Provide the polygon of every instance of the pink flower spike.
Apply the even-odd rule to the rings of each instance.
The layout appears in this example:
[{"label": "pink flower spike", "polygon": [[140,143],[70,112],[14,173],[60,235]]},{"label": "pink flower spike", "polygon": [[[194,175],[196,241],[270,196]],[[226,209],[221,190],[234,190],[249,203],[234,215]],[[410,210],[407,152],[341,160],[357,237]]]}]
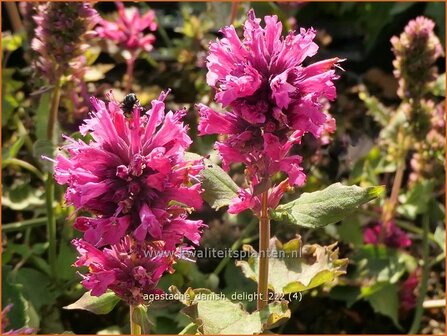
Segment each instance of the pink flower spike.
[{"label": "pink flower spike", "polygon": [[[279,172],[286,172],[290,185],[300,186],[305,183],[306,177],[301,165],[302,158],[298,155],[288,156],[294,144],[298,144],[305,133],[310,133],[317,138],[324,137],[323,141],[327,143],[329,134],[335,131],[335,120],[326,113],[328,102],[336,98],[334,82],[339,77],[335,71],[343,60],[336,58],[324,60],[304,66],[303,62],[317,53],[318,47],[314,41],[316,30],[300,28],[298,33],[291,31],[282,38],[282,25],[276,16],[264,16],[264,27],[261,19],[257,18],[254,11],[250,9],[243,27],[243,39],[239,38],[235,28],[231,26],[220,29],[223,37],[211,43],[207,60],[207,83],[216,91],[215,100],[229,111],[221,113],[201,104],[197,105],[200,115],[199,129],[200,135],[211,134],[228,135],[220,142],[216,143],[215,148],[219,151],[224,169],[228,169],[233,163],[241,163],[246,166],[247,180],[255,185]],[[237,212],[254,202],[248,196],[242,193],[230,211]]]},{"label": "pink flower spike", "polygon": [[[200,160],[191,162],[184,159],[185,150],[191,143],[186,127],[181,120],[185,114],[184,110],[165,113],[164,99],[168,93],[161,93],[160,97],[152,102],[152,108],[141,116],[138,108],[129,118],[123,112],[119,103],[113,100],[107,103],[94,98],[91,99],[94,110],[81,128],[82,135],[90,134],[93,140],[87,143],[81,140],[76,141],[68,138],[68,144],[63,147],[66,154],[59,153],[55,160],[55,178],[58,183],[68,185],[65,196],[67,203],[96,215],[91,218],[79,217],[74,227],[85,233],[84,239],[96,246],[103,246],[118,243],[125,234],[133,234],[137,240],[160,240],[163,235],[163,230],[176,217],[187,213],[191,209],[198,209],[202,205],[200,180],[198,176],[203,168],[203,164]],[[180,234],[176,245],[184,238]],[[201,223],[197,223],[197,230],[202,227]]]},{"label": "pink flower spike", "polygon": [[155,36],[147,31],[154,31],[157,29],[157,25],[155,17],[155,12],[152,10],[147,11],[144,15],[140,15],[138,8],[135,7],[125,8],[123,2],[115,2],[118,10],[118,16],[115,22],[108,21],[104,19],[100,19],[99,24],[96,29],[99,37],[107,39],[117,44],[122,48],[132,52],[140,50],[149,51],[153,49],[153,45],[155,41]]}]

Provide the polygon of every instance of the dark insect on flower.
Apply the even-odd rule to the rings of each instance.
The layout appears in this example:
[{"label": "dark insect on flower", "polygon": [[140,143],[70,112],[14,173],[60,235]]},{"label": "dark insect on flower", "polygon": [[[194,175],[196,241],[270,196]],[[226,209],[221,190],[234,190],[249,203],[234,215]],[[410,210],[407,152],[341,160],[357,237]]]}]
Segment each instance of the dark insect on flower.
[{"label": "dark insect on flower", "polygon": [[141,106],[140,105],[140,103],[135,93],[129,93],[128,96],[127,94],[121,104],[121,107],[124,112],[128,114],[132,112],[135,105]]}]

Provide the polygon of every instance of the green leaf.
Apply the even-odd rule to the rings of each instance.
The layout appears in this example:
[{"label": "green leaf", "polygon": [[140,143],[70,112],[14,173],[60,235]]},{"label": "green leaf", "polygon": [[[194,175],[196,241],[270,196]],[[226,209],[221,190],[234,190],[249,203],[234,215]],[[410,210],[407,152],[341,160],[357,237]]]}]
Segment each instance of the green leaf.
[{"label": "green leaf", "polygon": [[399,299],[398,295],[399,289],[396,284],[388,284],[381,285],[379,290],[375,290],[372,294],[364,298],[371,304],[371,305],[375,312],[376,312],[389,317],[397,327],[401,328],[398,320],[399,306]]},{"label": "green leaf", "polygon": [[[50,305],[54,303],[57,295],[54,291],[50,290],[50,286],[52,285],[52,282],[48,276],[34,269],[30,268],[22,268],[17,272],[16,279],[17,283],[23,284],[23,293],[25,297],[31,301],[34,307],[38,310],[44,305]],[[37,287],[36,284],[40,284]]]},{"label": "green leaf", "polygon": [[342,221],[340,225],[336,226],[337,233],[342,241],[346,243],[351,243],[355,246],[363,246],[363,232],[362,232],[360,219],[356,216],[349,216]]},{"label": "green leaf", "polygon": [[434,238],[439,246],[444,252],[445,254],[446,250],[446,240],[445,229],[441,227],[437,227],[435,230],[434,234]]},{"label": "green leaf", "polygon": [[434,180],[423,180],[416,183],[413,188],[406,193],[407,194],[400,195],[399,200],[400,205],[398,206],[397,211],[400,214],[406,217],[411,219],[415,219],[417,215],[419,215],[427,212],[429,204],[429,202],[432,198],[432,194],[434,186]]},{"label": "green leaf", "polygon": [[1,43],[3,52],[5,50],[12,52],[16,50],[22,46],[24,38],[24,34],[18,34],[2,33],[2,43]]},{"label": "green leaf", "polygon": [[224,273],[224,277],[225,287],[221,290],[225,295],[233,301],[235,301],[234,299],[238,298],[238,302],[242,303],[247,309],[256,310],[256,300],[252,300],[251,298],[243,294],[248,293],[256,293],[257,289],[257,284],[251,280],[244,276],[244,274],[237,267],[234,262],[229,262],[225,268]]},{"label": "green leaf", "polygon": [[332,299],[336,300],[345,301],[348,308],[350,307],[359,299],[360,295],[360,288],[356,286],[352,286],[342,285],[338,286],[332,287],[329,293],[329,297]]},{"label": "green leaf", "polygon": [[[329,246],[322,246],[315,244],[302,246],[300,237],[283,244],[275,237],[270,240],[269,275],[269,288],[276,293],[281,293],[286,294],[308,290],[316,287],[333,280],[340,275],[346,273],[346,268],[348,263],[348,259],[338,259],[338,250],[336,247],[336,243]],[[259,263],[255,250],[250,245],[244,245],[244,250],[250,253],[249,261],[237,261],[235,264],[241,268],[245,276],[257,282],[258,281]]]},{"label": "green leaf", "polygon": [[260,311],[256,311],[252,313],[246,312],[239,303],[234,303],[219,294],[214,293],[207,289],[197,289],[193,290],[190,288],[182,295],[175,286],[170,287],[170,291],[186,298],[183,302],[187,306],[181,311],[193,321],[197,327],[198,332],[202,334],[258,334],[268,329],[275,328],[289,318],[291,313],[287,306],[287,301],[273,302]]},{"label": "green leaf", "polygon": [[211,207],[217,210],[232,203],[230,201],[238,195],[239,188],[229,175],[221,168],[219,166],[208,159],[204,158],[197,154],[188,152],[184,155],[187,160],[204,160],[204,169],[201,174],[202,178],[202,188],[204,189],[203,198]]},{"label": "green leaf", "polygon": [[9,321],[8,327],[12,329],[18,329],[23,327],[27,321],[27,317],[25,312],[26,308],[26,301],[23,296],[22,289],[22,285],[14,283],[11,278],[11,266],[2,266],[2,307],[4,308],[9,304],[13,304],[11,309],[7,316]]},{"label": "green leaf", "polygon": [[191,323],[184,327],[179,333],[179,335],[195,335],[197,332],[197,325],[192,322]]},{"label": "green leaf", "polygon": [[105,74],[109,71],[115,67],[115,65],[113,64],[99,64],[94,66],[90,66],[86,71],[84,76],[84,80],[87,82],[93,82],[98,81],[105,78]]},{"label": "green leaf", "polygon": [[89,49],[88,47],[84,53],[85,58],[86,56],[86,64],[88,65],[92,65],[98,58],[101,53],[101,48],[98,46],[90,46]]},{"label": "green leaf", "polygon": [[434,95],[439,96],[445,97],[446,85],[446,73],[442,73],[444,74],[439,75],[433,87],[432,92]]},{"label": "green leaf", "polygon": [[375,97],[370,95],[365,91],[361,91],[359,94],[359,98],[364,102],[367,109],[367,113],[373,117],[375,121],[379,123],[382,126],[386,126],[390,121],[392,114],[391,110],[386,107]]},{"label": "green leaf", "polygon": [[53,170],[53,164],[52,162],[42,158],[42,156],[45,156],[50,158],[54,158],[55,147],[51,142],[47,140],[41,139],[42,140],[37,140],[33,145],[33,155],[37,161],[38,160],[41,163],[43,170],[47,172],[52,172]]},{"label": "green leaf", "polygon": [[2,169],[5,165],[4,166],[4,161],[11,158],[15,158],[23,145],[25,141],[25,137],[24,136],[20,136],[3,155],[2,160]]},{"label": "green leaf", "polygon": [[271,211],[271,218],[278,221],[287,220],[293,224],[303,227],[310,228],[319,228],[329,224],[338,222],[350,214],[361,205],[381,196],[384,192],[384,186],[378,186],[363,188],[356,186],[345,186],[340,183],[336,183],[331,185],[323,190],[310,193],[304,193],[297,199],[291,202],[280,205],[273,211]]},{"label": "green leaf", "polygon": [[356,271],[356,278],[369,279],[380,282],[397,283],[401,276],[408,270],[410,271],[416,267],[416,262],[414,258],[406,252],[395,249],[387,248],[385,246],[365,245],[364,244],[354,256],[353,259],[357,266]]},{"label": "green leaf", "polygon": [[119,335],[123,334],[120,327],[116,325],[115,325],[108,327],[97,332],[97,335]]},{"label": "green leaf", "polygon": [[75,250],[72,245],[65,241],[61,239],[60,245],[59,252],[56,263],[58,272],[58,278],[67,281],[71,280],[76,279],[76,273],[75,269],[72,265],[76,259],[76,254]]},{"label": "green leaf", "polygon": [[95,314],[100,315],[107,314],[113,310],[113,309],[120,300],[120,298],[116,296],[116,294],[110,291],[109,291],[98,297],[90,295],[90,292],[86,292],[82,297],[75,302],[69,305],[64,307],[64,309],[72,310],[75,309],[86,310]]},{"label": "green leaf", "polygon": [[30,210],[34,207],[42,206],[46,202],[43,198],[43,191],[35,188],[32,188],[29,183],[22,183],[14,185],[9,189],[4,189],[4,193],[2,196],[2,205],[10,208],[14,210],[22,210],[26,209]]},{"label": "green leaf", "polygon": [[52,90],[41,94],[38,107],[36,113],[36,135],[38,140],[46,140],[47,136],[47,131],[49,114],[50,106],[50,101],[52,93]]},{"label": "green leaf", "polygon": [[136,306],[133,312],[132,317],[133,322],[137,324],[141,327],[143,335],[144,334],[148,334],[153,325],[152,324],[149,318],[148,311],[147,307],[143,305]]}]

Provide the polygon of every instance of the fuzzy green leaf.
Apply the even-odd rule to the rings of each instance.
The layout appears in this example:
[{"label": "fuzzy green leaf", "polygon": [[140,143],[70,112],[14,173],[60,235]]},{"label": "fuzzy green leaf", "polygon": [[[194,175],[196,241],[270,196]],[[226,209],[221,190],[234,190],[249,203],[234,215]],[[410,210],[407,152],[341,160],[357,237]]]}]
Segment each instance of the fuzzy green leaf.
[{"label": "fuzzy green leaf", "polygon": [[64,309],[71,310],[75,309],[86,310],[98,315],[109,314],[120,300],[113,292],[109,291],[98,297],[90,295],[90,292],[86,292],[82,297],[75,302],[69,305],[64,307]]},{"label": "fuzzy green leaf", "polygon": [[[269,252],[269,288],[276,293],[288,294],[308,290],[316,287],[331,281],[340,275],[345,273],[348,259],[338,259],[338,250],[336,247],[336,243],[329,246],[322,246],[315,244],[302,246],[300,237],[283,244],[274,236],[270,241]],[[255,251],[250,245],[245,245],[244,249],[250,253],[249,261],[237,261],[236,265],[240,267],[247,278],[258,281],[259,267],[259,262]]]},{"label": "fuzzy green leaf", "polygon": [[323,190],[310,193],[304,193],[297,199],[288,203],[280,205],[273,211],[271,211],[271,218],[278,221],[287,220],[293,224],[303,227],[310,228],[319,228],[340,221],[350,214],[361,205],[381,196],[384,192],[384,187],[378,186],[363,188],[356,186],[345,186],[340,183],[335,183]]},{"label": "fuzzy green leaf", "polygon": [[197,331],[202,334],[258,334],[268,329],[276,327],[289,318],[291,314],[286,301],[277,302],[273,302],[260,311],[256,311],[252,313],[246,312],[240,304],[232,302],[226,298],[207,289],[197,289],[193,290],[190,288],[182,295],[175,286],[171,286],[170,290],[177,295],[184,297],[182,301],[187,306],[181,311],[188,316],[197,327]]},{"label": "fuzzy green leaf", "polygon": [[201,174],[202,178],[202,188],[204,189],[203,198],[211,207],[217,210],[230,204],[232,199],[236,197],[239,190],[238,186],[226,172],[216,164],[209,160],[197,154],[188,152],[184,155],[187,160],[204,160],[204,169]]},{"label": "fuzzy green leaf", "polygon": [[390,121],[390,117],[393,113],[379,101],[376,97],[369,95],[367,91],[363,91],[359,93],[359,97],[365,104],[367,108],[367,113],[373,117],[381,126],[386,126]]},{"label": "fuzzy green leaf", "polygon": [[399,323],[399,301],[398,292],[399,290],[396,284],[383,284],[379,283],[376,285],[380,286],[379,290],[374,291],[371,295],[364,297],[371,305],[375,312],[376,312],[389,317],[398,328],[402,328]]}]

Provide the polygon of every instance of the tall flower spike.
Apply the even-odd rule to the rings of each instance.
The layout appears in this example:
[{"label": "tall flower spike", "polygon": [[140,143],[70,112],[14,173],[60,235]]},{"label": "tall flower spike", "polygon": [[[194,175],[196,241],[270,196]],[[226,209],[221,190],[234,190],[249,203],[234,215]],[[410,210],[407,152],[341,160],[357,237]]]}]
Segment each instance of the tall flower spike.
[{"label": "tall flower spike", "polygon": [[144,113],[140,106],[135,106],[130,117],[126,117],[119,103],[113,100],[108,103],[92,98],[91,102],[94,109],[91,115],[79,129],[83,135],[89,134],[93,139],[88,143],[68,138],[68,143],[64,148],[69,155],[57,154],[55,162],[55,178],[58,183],[68,185],[65,197],[68,204],[73,204],[76,208],[91,212],[95,217],[78,217],[74,226],[85,233],[84,239],[97,246],[101,246],[118,243],[128,232],[138,241],[148,240],[164,240],[167,248],[173,249],[185,237],[197,244],[200,238],[200,231],[203,225],[202,221],[186,220],[188,209],[201,207],[201,187],[197,177],[204,164],[200,161],[185,161],[184,156],[185,150],[191,143],[186,126],[181,122],[186,110],[165,113],[165,100],[167,93],[162,92],[159,98],[152,101],[152,108]]},{"label": "tall flower spike", "polygon": [[282,26],[276,15],[264,17],[265,29],[260,24],[261,20],[255,17],[254,11],[250,10],[244,26],[243,40],[239,38],[233,26],[225,27],[221,31],[224,37],[210,44],[207,62],[208,71],[207,83],[216,90],[216,101],[228,108],[230,112],[220,113],[202,104],[198,105],[201,118],[199,125],[200,134],[221,134],[228,135],[227,139],[215,144],[227,169],[232,163],[241,162],[247,166],[247,175],[250,182],[256,186],[264,182],[267,178],[280,171],[287,173],[290,185],[302,185],[305,181],[305,175],[301,167],[302,158],[297,155],[289,156],[289,152],[294,144],[299,144],[303,135],[310,132],[317,138],[335,129],[335,122],[324,113],[324,104],[336,98],[336,92],[333,81],[338,78],[335,69],[341,60],[337,58],[324,60],[307,66],[303,66],[303,61],[317,53],[318,47],[313,41],[315,34],[314,30],[301,28],[298,34],[290,32],[285,38],[281,38]]},{"label": "tall flower spike", "polygon": [[108,21],[104,19],[100,19],[99,24],[96,30],[99,36],[103,38],[108,39],[116,43],[125,50],[134,51],[140,49],[140,50],[151,51],[156,37],[150,33],[144,33],[147,31],[155,31],[157,28],[157,24],[155,20],[155,11],[149,10],[142,17],[136,7],[125,8],[122,2],[115,2],[118,9],[118,16],[115,22]]},{"label": "tall flower spike", "polygon": [[443,54],[442,46],[438,38],[434,33],[434,29],[435,25],[433,21],[424,17],[419,17],[410,21],[403,32],[399,37],[395,36],[391,38],[391,42],[396,58],[393,63],[395,68],[394,74],[399,81],[398,95],[403,99],[411,98],[416,99],[422,97],[427,91],[431,82],[435,79],[437,70],[433,63]]},{"label": "tall flower spike", "polygon": [[91,30],[95,24],[98,17],[96,11],[91,7],[90,3],[76,2],[49,2],[44,4],[38,5],[34,18],[36,25],[35,33],[31,45],[33,50],[40,54],[34,62],[34,66],[48,79],[50,83],[54,83],[56,79],[63,75],[74,75],[81,78],[85,65],[85,61],[83,53],[87,47],[84,40],[93,33]]}]

